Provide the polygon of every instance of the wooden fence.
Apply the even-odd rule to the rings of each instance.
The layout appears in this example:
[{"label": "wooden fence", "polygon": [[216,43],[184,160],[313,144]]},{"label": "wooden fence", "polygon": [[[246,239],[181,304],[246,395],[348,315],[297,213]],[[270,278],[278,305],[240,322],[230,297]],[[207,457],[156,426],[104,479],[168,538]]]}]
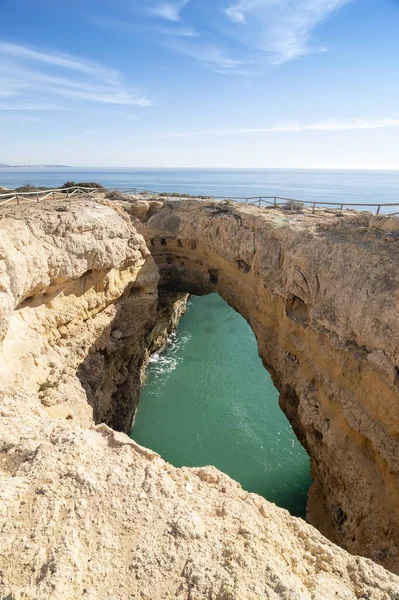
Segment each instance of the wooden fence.
[{"label": "wooden fence", "polygon": [[[314,214],[316,208],[320,208],[336,210],[340,215],[345,210],[359,209],[374,212],[378,216],[383,208],[384,214],[399,215],[399,209],[395,212],[386,212],[385,209],[391,209],[394,207],[399,207],[399,203],[375,203],[371,204],[365,203],[314,201],[300,200],[276,196],[264,196],[242,197],[197,195],[200,197],[213,200],[224,201],[230,200],[253,205],[278,208],[286,205],[294,210],[297,207],[305,206],[311,208]],[[108,192],[103,188],[95,188],[76,186],[64,188],[47,189],[42,191],[20,192],[12,192],[0,194],[0,208],[12,202],[18,204],[22,203],[39,202],[46,199],[56,199],[69,198],[75,195],[83,194],[86,195],[94,195],[100,192]],[[142,195],[161,196],[167,198],[184,197],[184,194],[170,193],[162,193],[158,191],[148,190],[141,188],[125,188],[121,187],[116,189],[122,193],[132,195]]]},{"label": "wooden fence", "polygon": [[[333,210],[337,210],[341,215],[344,209],[351,210],[355,208],[373,212],[377,215],[381,214],[381,209],[387,207],[398,207],[399,203],[363,203],[316,201],[311,201],[275,196],[258,196],[248,197],[226,196],[208,196],[204,195],[201,197],[216,200],[231,200],[259,206],[273,206],[278,208],[287,204],[294,209],[297,206],[306,206],[312,208],[312,214],[318,208],[326,208],[333,207]],[[146,190],[142,188],[118,188],[121,192],[131,194],[146,194],[159,196],[162,192],[151,190]],[[169,193],[171,194],[162,193],[163,198],[164,196],[172,198],[177,194]],[[399,208],[398,212],[384,213],[392,216],[399,214]]]},{"label": "wooden fence", "polygon": [[69,188],[61,188],[41,190],[36,191],[20,192],[12,191],[14,192],[0,194],[0,207],[4,206],[12,202],[18,204],[23,203],[40,202],[48,198],[59,199],[64,197],[68,198],[76,194],[92,194],[101,191],[101,188],[93,188],[74,186]]}]

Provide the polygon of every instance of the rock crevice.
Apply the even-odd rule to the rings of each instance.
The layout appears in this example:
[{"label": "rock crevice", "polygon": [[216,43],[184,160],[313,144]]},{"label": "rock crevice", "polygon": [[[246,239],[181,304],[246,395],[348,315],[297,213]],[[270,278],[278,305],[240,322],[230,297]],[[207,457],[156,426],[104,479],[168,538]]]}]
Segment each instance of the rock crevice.
[{"label": "rock crevice", "polygon": [[185,308],[186,295],[217,292],[248,320],[257,338],[260,354],[280,392],[280,402],[300,440],[311,455],[314,482],[308,508],[308,519],[331,539],[352,552],[365,555],[397,571],[398,515],[398,402],[397,299],[399,276],[396,267],[399,251],[394,232],[396,220],[361,215],[350,217],[295,215],[188,200],[112,202],[81,199],[5,209],[0,216],[0,596],[12,599],[111,598],[235,600],[362,598],[398,600],[399,578],[365,558],[355,558],[323,537],[316,529],[242,488],[214,468],[176,469],[125,436],[131,425],[150,352],[163,345]]},{"label": "rock crevice", "polygon": [[[313,482],[308,507],[308,519],[331,539],[353,552],[373,557],[393,569],[397,569],[399,536],[398,444],[399,430],[398,363],[397,336],[399,325],[397,314],[399,275],[397,268],[399,248],[395,242],[386,243],[386,228],[397,228],[396,219],[376,218],[369,215],[354,215],[339,219],[332,215],[317,218],[309,212],[288,217],[275,210],[265,211],[249,207],[214,206],[194,201],[160,203],[144,223],[135,225],[151,243],[151,251],[160,271],[160,287],[197,294],[217,292],[250,323],[258,342],[259,353],[280,394],[280,404],[311,457]],[[344,524],[337,515],[346,515]],[[381,531],[390,531],[389,535],[381,536]]]}]

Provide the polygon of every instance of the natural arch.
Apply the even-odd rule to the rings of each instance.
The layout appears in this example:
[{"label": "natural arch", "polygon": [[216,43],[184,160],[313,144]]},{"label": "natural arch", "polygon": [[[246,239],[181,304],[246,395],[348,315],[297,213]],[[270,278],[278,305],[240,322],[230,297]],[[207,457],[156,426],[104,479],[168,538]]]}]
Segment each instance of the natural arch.
[{"label": "natural arch", "polygon": [[[399,367],[397,302],[399,290],[397,220],[362,215],[339,218],[333,215],[289,214],[279,211],[195,201],[110,203],[83,199],[4,209],[1,220],[0,295],[0,369],[2,389],[8,387],[22,395],[31,393],[51,417],[61,417],[89,428],[100,422],[127,432],[132,419],[148,355],[176,325],[187,294],[216,291],[249,322],[256,336],[260,355],[280,394],[280,403],[312,461],[313,486],[308,507],[308,519],[334,541],[353,552],[368,556],[397,571],[399,529],[398,456],[399,423],[398,372]],[[106,428],[101,430],[117,447],[118,438]],[[14,401],[23,402],[16,392]]]},{"label": "natural arch", "polygon": [[[249,322],[256,336],[260,355],[280,394],[280,405],[290,421],[298,438],[311,456],[313,482],[308,503],[308,519],[328,537],[354,553],[365,554],[394,568],[397,558],[399,499],[397,483],[398,387],[396,344],[387,330],[387,323],[398,323],[389,295],[398,289],[398,277],[393,277],[395,254],[386,250],[378,222],[369,217],[353,217],[341,222],[335,217],[315,219],[311,214],[287,218],[278,213],[243,207],[187,201],[179,202],[153,203],[149,212],[137,226],[144,236],[160,271],[160,289],[168,293],[203,294],[216,291]],[[368,246],[363,243],[365,227],[369,236]]]}]

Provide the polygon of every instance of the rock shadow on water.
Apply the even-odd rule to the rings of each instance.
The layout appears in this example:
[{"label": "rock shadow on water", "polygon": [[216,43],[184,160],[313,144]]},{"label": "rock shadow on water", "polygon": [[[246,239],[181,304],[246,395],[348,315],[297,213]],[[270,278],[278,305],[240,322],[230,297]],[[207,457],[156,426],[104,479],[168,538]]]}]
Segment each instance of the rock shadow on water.
[{"label": "rock shadow on water", "polygon": [[[174,466],[196,466],[212,464],[240,483],[247,491],[257,493],[288,510],[294,515],[305,517],[307,493],[311,483],[309,460],[278,405],[278,394],[269,375],[260,361],[255,337],[247,322],[241,317],[221,298],[208,295],[200,298],[192,297],[189,309],[182,319],[166,350],[151,361],[148,380],[142,392],[134,428],[131,435],[140,444],[151,448]],[[216,307],[219,313],[210,318]]]}]

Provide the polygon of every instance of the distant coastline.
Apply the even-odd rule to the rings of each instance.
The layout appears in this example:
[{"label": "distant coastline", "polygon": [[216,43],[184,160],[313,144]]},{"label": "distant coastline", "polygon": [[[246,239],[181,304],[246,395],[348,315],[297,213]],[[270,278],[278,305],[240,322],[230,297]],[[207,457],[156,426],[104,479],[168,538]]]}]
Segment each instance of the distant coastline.
[{"label": "distant coastline", "polygon": [[0,168],[72,168],[72,167],[68,165],[48,164],[17,165],[4,164],[0,164]]}]

